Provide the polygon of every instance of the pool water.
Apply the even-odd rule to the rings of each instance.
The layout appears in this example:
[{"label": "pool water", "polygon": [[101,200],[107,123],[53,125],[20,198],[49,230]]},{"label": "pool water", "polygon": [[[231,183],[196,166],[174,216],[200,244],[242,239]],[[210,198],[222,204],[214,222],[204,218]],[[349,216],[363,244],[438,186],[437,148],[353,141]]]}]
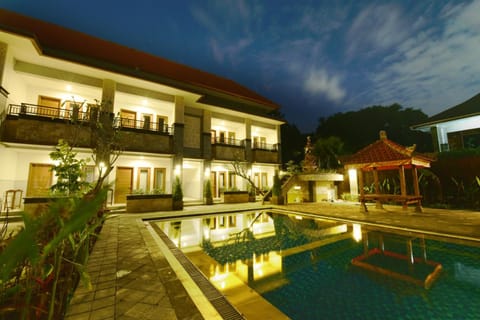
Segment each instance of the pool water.
[{"label": "pool water", "polygon": [[350,264],[351,258],[362,253],[363,247],[353,240],[344,240],[317,250],[317,259],[313,262],[307,254],[300,254],[293,257],[291,263],[298,266],[288,273],[289,285],[262,294],[266,299],[279,308],[292,319],[480,319],[480,278],[475,277],[480,275],[480,249],[443,243],[435,241],[427,241],[428,258],[441,262],[443,269],[441,275],[429,290],[406,282],[394,279],[355,267]]},{"label": "pool water", "polygon": [[[206,275],[220,289],[224,288],[225,282],[214,282],[222,274],[236,277],[252,288],[291,319],[480,319],[480,247],[429,239],[417,234],[393,234],[387,230],[369,230],[365,227],[303,217],[273,214],[261,215],[248,213],[235,214],[170,222],[161,222],[160,226],[185,252],[203,250],[217,261]],[[367,249],[383,247],[387,250],[409,256],[409,242],[413,256],[422,258],[425,253],[428,260],[440,263],[443,268],[438,278],[429,289],[403,280],[352,265],[352,259],[362,255]],[[382,268],[405,274],[406,277],[423,278],[431,271],[420,263],[408,264],[408,259],[385,263]]]}]

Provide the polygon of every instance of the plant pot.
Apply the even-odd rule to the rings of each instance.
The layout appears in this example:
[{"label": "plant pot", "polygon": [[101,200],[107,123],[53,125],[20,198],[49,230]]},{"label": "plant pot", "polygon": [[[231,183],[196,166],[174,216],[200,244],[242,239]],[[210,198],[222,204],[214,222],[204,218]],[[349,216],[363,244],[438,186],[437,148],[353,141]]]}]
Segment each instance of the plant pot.
[{"label": "plant pot", "polygon": [[249,196],[248,191],[224,191],[223,193],[224,199],[224,203],[241,203],[248,202],[249,200]]},{"label": "plant pot", "polygon": [[172,210],[173,205],[172,196],[171,194],[130,194],[126,196],[126,211],[129,213],[147,212],[160,211],[168,211]]},{"label": "plant pot", "polygon": [[183,210],[183,200],[174,200],[173,203],[173,210]]},{"label": "plant pot", "polygon": [[270,202],[271,200],[271,204],[278,205],[283,205],[284,203],[284,197],[282,196],[272,196]]}]

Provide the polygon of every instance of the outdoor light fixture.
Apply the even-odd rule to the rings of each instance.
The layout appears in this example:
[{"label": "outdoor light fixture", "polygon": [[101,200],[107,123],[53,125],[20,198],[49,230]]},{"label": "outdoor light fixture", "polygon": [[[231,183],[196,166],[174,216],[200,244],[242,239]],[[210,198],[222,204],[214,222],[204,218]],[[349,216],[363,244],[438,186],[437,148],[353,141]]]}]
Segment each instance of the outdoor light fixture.
[{"label": "outdoor light fixture", "polygon": [[105,167],[105,163],[103,162],[99,162],[98,166],[99,168],[99,173],[101,177],[103,172],[103,171]]},{"label": "outdoor light fixture", "polygon": [[181,169],[180,165],[176,165],[174,171],[175,176],[179,176],[181,171]]},{"label": "outdoor light fixture", "polygon": [[205,176],[207,179],[210,175],[210,168],[206,168],[205,171]]}]

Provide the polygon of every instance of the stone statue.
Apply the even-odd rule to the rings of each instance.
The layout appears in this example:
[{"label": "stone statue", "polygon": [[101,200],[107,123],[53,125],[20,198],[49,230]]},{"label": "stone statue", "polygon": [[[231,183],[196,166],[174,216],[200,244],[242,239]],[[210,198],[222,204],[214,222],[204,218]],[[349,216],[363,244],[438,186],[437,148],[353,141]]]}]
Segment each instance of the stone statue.
[{"label": "stone statue", "polygon": [[313,147],[311,143],[311,138],[312,137],[308,136],[306,145],[304,149],[305,153],[303,164],[303,172],[313,172],[317,171],[318,166],[317,165],[317,158],[313,155],[312,150],[313,152]]}]

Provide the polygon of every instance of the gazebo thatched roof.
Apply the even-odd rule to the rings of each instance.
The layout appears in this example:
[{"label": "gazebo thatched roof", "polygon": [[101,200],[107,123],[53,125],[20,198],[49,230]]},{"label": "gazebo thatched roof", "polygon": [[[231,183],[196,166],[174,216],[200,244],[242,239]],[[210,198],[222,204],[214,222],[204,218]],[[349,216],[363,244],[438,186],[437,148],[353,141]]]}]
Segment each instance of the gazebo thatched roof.
[{"label": "gazebo thatched roof", "polygon": [[413,165],[417,167],[430,167],[431,158],[415,151],[415,145],[408,147],[402,146],[388,139],[385,131],[380,131],[380,139],[358,151],[357,153],[343,159],[342,161],[346,168],[359,168],[366,170],[376,168],[379,170],[391,170],[403,166],[407,168]]}]

